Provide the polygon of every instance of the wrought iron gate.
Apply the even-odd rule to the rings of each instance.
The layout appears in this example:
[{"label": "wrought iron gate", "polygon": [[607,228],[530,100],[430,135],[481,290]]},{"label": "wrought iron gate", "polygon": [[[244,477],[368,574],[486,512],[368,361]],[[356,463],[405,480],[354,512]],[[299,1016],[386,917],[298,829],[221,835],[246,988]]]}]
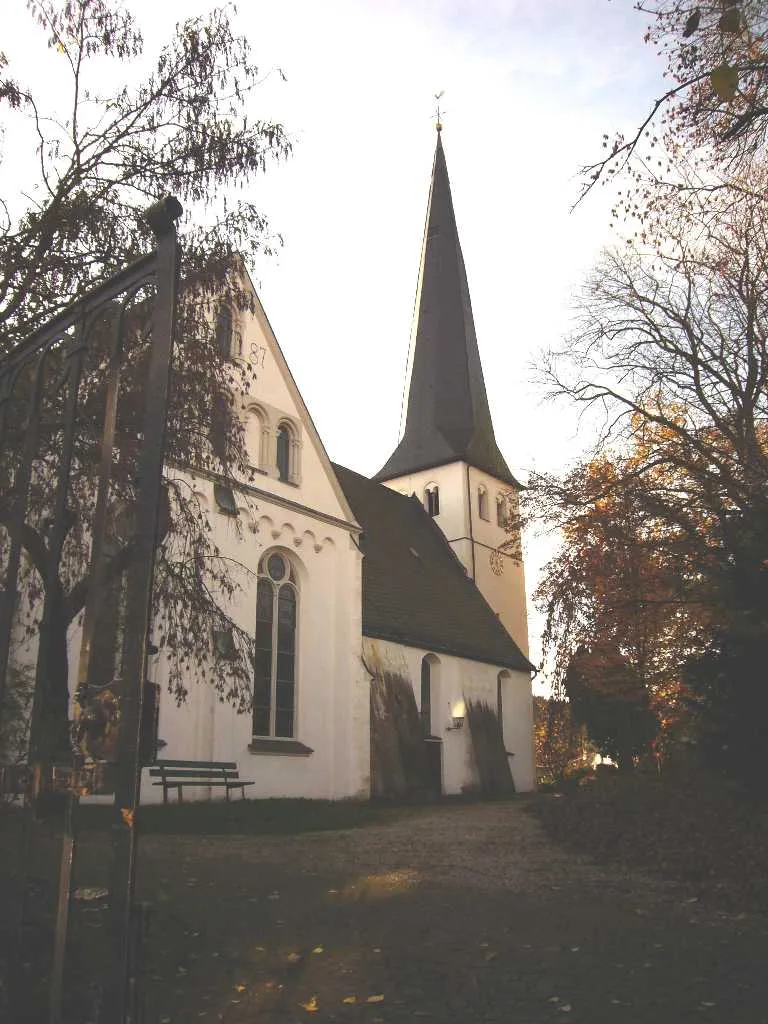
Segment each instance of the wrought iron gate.
[{"label": "wrought iron gate", "polygon": [[[182,211],[178,201],[167,197],[145,214],[158,242],[155,250],[97,287],[5,356],[0,365],[0,682],[0,724],[29,679],[32,694],[25,762],[2,767],[0,786],[24,801],[24,810],[4,818],[19,831],[19,851],[14,913],[0,914],[6,947],[6,980],[0,990],[0,1018],[6,1008],[14,1021],[138,1023],[141,1019],[136,966],[141,916],[133,900],[141,760],[141,730],[154,560],[163,507],[162,472],[177,289],[178,253],[175,223]],[[87,983],[71,969],[74,895],[72,883],[78,840],[78,812],[81,796],[98,793],[114,795],[110,826],[111,872],[106,886],[79,890],[104,905],[100,959]],[[35,859],[54,834],[60,842],[58,883],[47,887],[34,874]],[[76,974],[79,991],[68,991]]]}]

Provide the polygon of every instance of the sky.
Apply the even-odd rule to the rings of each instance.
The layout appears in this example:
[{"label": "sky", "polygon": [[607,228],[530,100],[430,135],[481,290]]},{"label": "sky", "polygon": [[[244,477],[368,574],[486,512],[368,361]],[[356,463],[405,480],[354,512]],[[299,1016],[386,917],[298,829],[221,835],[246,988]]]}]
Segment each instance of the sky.
[{"label": "sky", "polygon": [[[609,223],[610,195],[598,188],[575,210],[580,168],[600,156],[602,135],[636,126],[663,87],[661,63],[643,38],[647,18],[623,0],[251,0],[235,15],[235,26],[247,36],[264,79],[249,101],[250,116],[281,121],[293,142],[293,157],[253,181],[252,197],[284,241],[279,253],[250,268],[264,307],[330,458],[368,476],[378,471],[399,440],[414,298],[435,139],[435,94],[441,92],[443,139],[491,411],[500,447],[514,473],[525,479],[530,470],[561,470],[593,440],[567,405],[547,403],[535,372],[543,350],[564,345],[572,319],[573,299],[604,246],[622,242]],[[129,0],[153,54],[179,21],[210,8],[200,0]],[[5,0],[1,49],[22,60],[32,32],[24,0]],[[530,540],[527,553],[529,587],[550,547]],[[24,76],[39,82],[42,72],[27,68]]]}]

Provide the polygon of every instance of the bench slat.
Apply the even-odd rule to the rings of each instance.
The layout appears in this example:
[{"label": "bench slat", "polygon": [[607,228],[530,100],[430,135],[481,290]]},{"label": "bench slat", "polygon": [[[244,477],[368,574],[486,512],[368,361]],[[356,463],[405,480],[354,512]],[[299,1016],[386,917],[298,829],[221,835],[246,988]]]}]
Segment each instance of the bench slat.
[{"label": "bench slat", "polygon": [[160,781],[152,783],[153,786],[168,786],[168,788],[174,788],[178,785],[187,786],[198,786],[202,787],[211,786],[226,786],[229,788],[238,788],[255,784],[253,781],[243,780],[232,780],[234,781],[220,780],[201,779],[199,780],[186,780],[178,782],[168,782]]},{"label": "bench slat", "polygon": [[168,778],[177,778],[181,779],[189,777],[221,777],[222,775],[230,777],[237,777],[239,772],[235,769],[224,769],[220,770],[212,769],[194,769],[190,768],[178,769],[160,769],[150,768],[150,776],[155,777],[161,776]]},{"label": "bench slat", "polygon": [[153,766],[167,768],[183,768],[187,767],[198,768],[227,769],[237,769],[237,762],[231,762],[207,761],[183,760],[174,760],[158,759]]}]

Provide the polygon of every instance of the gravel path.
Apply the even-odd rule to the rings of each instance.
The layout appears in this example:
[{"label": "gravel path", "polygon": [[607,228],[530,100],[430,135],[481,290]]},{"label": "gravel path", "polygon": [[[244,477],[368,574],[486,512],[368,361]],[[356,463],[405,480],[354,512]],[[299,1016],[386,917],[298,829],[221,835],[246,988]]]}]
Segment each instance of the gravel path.
[{"label": "gravel path", "polygon": [[643,893],[644,898],[658,899],[676,893],[675,884],[598,865],[551,843],[534,817],[524,812],[522,802],[456,806],[432,809],[386,824],[345,831],[312,833],[291,837],[222,837],[204,838],[148,836],[142,839],[142,855],[147,861],[164,860],[170,855],[182,859],[192,856],[197,862],[227,860],[255,866],[272,864],[284,871],[288,862],[300,876],[354,871],[364,876],[400,871],[418,886],[451,884],[460,878],[463,888],[544,895],[558,893],[565,887],[586,893]]},{"label": "gravel path", "polygon": [[644,875],[607,869],[552,846],[519,799],[510,803],[434,808],[385,825],[344,832],[268,838],[148,837],[142,841],[141,886],[158,909],[151,951],[150,1022],[213,1021],[232,1022],[362,1021],[383,1024],[423,1019],[436,1022],[510,1021],[516,1024],[716,1021],[737,1024],[768,1022],[768,987],[765,980],[766,922],[758,917],[728,917],[698,902],[674,885]]}]

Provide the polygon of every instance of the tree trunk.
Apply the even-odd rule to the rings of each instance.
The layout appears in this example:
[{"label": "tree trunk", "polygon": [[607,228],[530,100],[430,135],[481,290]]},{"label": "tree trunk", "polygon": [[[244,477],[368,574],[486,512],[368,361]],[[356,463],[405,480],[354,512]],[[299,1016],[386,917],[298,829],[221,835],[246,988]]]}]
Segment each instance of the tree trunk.
[{"label": "tree trunk", "polygon": [[617,763],[619,772],[626,774],[632,772],[634,768],[634,752],[631,744],[624,744],[617,752]]},{"label": "tree trunk", "polygon": [[69,723],[68,655],[67,642],[68,621],[61,592],[51,595],[48,618],[40,637],[40,645],[38,656],[37,684],[40,688],[35,719],[32,724],[31,755],[33,760],[49,764],[70,759]]}]

